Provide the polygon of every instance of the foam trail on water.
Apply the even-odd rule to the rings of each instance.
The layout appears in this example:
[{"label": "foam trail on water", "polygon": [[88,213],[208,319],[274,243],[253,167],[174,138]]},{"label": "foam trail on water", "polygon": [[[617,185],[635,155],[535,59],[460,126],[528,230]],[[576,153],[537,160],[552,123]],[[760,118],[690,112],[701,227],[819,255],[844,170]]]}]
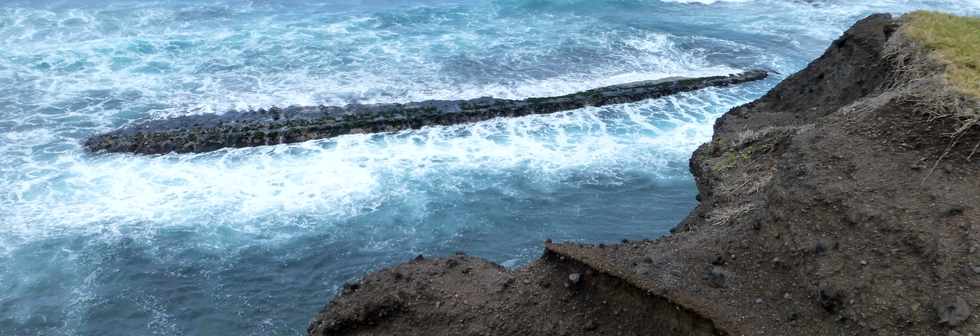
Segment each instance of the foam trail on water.
[{"label": "foam trail on water", "polygon": [[[256,219],[279,214],[314,213],[331,223],[372,211],[386,201],[403,197],[422,184],[429,190],[467,188],[466,176],[482,171],[528,174],[544,187],[564,181],[570,172],[589,171],[596,175],[617,174],[623,170],[645,170],[667,179],[682,176],[671,163],[683,160],[697,145],[709,138],[711,116],[720,112],[717,106],[730,106],[745,100],[722,90],[707,90],[703,92],[618,107],[585,109],[551,115],[495,120],[468,125],[428,128],[385,135],[352,135],[300,144],[226,150],[208,154],[149,157],[122,155],[89,156],[81,153],[63,159],[65,168],[47,183],[30,182],[14,185],[10,194],[15,206],[7,208],[8,230],[25,235],[75,231],[127,233],[173,225],[230,225],[245,231],[256,230]],[[459,175],[464,181],[452,181]]]},{"label": "foam trail on water", "polygon": [[[244,225],[269,214],[315,213],[334,220],[349,218],[402,196],[418,176],[448,175],[444,171],[519,170],[557,182],[562,171],[597,167],[608,170],[621,169],[656,154],[644,153],[632,162],[620,163],[622,151],[630,149],[623,133],[610,132],[595,111],[498,121],[463,127],[434,128],[388,136],[352,136],[326,142],[225,152],[222,156],[171,156],[160,158],[83,155],[76,143],[81,136],[141,119],[274,105],[401,102],[431,99],[463,99],[489,95],[504,98],[557,95],[616,83],[671,76],[703,76],[736,71],[732,66],[708,63],[702,51],[678,45],[688,40],[672,35],[629,28],[593,35],[575,33],[593,30],[598,21],[584,17],[491,16],[449,8],[415,7],[402,17],[385,14],[317,15],[276,21],[274,8],[194,5],[188,8],[132,8],[110,5],[100,10],[2,9],[0,36],[21,48],[4,48],[3,69],[17,79],[0,88],[16,108],[6,113],[0,122],[7,126],[3,178],[10,232],[22,237],[63,233],[78,230],[127,234],[158,229],[155,225]],[[500,27],[535,27],[547,33],[498,29],[491,34],[468,25],[447,31],[445,26],[458,21]],[[466,50],[478,46],[490,51],[477,56]],[[270,15],[256,23],[235,18]],[[661,127],[683,125],[669,120],[655,120]],[[591,57],[599,53],[609,60],[596,63]],[[342,65],[345,71],[330,71]]]}]

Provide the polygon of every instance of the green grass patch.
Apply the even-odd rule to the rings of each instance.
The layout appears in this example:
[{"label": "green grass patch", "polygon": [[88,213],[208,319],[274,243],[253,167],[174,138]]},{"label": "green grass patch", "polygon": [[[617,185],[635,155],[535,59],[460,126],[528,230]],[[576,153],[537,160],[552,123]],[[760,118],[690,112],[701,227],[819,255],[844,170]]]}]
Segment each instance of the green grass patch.
[{"label": "green grass patch", "polygon": [[907,37],[915,40],[934,53],[943,62],[947,64],[947,70],[946,77],[950,84],[962,93],[975,97],[980,97],[980,17],[964,17],[935,12],[923,11],[910,12],[906,17],[907,23],[904,28]]},{"label": "green grass patch", "polygon": [[732,169],[739,165],[741,163],[751,161],[754,155],[758,154],[771,152],[773,149],[773,145],[769,144],[754,144],[740,150],[734,150],[724,153],[721,157],[713,166],[713,170],[720,171],[724,171]]}]

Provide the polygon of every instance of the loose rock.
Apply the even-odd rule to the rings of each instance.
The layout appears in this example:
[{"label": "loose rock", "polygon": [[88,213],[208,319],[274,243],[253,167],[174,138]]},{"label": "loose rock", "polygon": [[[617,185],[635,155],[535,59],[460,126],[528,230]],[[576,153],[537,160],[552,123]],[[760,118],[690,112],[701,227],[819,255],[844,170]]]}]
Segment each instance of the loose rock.
[{"label": "loose rock", "polygon": [[730,272],[719,266],[711,266],[705,275],[704,278],[712,287],[721,288],[726,286],[727,281],[733,277],[733,273]]},{"label": "loose rock", "polygon": [[971,308],[965,300],[961,297],[957,296],[957,297],[942,299],[936,307],[939,317],[940,323],[953,327],[958,326],[970,318],[972,312]]}]

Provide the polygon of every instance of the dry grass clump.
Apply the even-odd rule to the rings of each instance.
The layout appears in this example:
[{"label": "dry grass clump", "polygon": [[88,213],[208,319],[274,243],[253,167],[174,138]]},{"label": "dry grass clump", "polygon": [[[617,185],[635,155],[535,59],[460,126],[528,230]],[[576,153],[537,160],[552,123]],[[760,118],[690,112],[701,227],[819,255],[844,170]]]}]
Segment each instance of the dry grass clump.
[{"label": "dry grass clump", "polygon": [[932,115],[934,119],[953,118],[958,121],[958,126],[949,134],[957,139],[972,128],[980,126],[980,18],[955,16],[936,12],[919,11],[906,14],[899,34],[890,39],[884,55],[896,65],[898,74],[895,82],[888,99],[899,97],[912,102]]},{"label": "dry grass clump", "polygon": [[[913,103],[922,110],[932,115],[933,119],[951,118],[957,121],[957,127],[949,134],[952,139],[944,152],[936,161],[923,183],[929,178],[941,162],[968,132],[980,128],[980,17],[961,17],[937,12],[917,11],[904,15],[899,33],[888,41],[884,56],[896,66],[897,76],[890,91],[876,100],[881,101],[900,99]],[[966,159],[971,159],[980,147],[979,142]]]}]

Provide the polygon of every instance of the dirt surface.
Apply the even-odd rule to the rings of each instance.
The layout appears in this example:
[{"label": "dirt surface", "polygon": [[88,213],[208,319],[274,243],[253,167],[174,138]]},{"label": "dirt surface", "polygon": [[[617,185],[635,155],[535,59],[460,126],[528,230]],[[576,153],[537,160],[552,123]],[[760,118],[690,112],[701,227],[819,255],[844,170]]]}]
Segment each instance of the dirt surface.
[{"label": "dirt surface", "polygon": [[968,130],[954,143],[949,135],[957,124],[938,118],[912,93],[893,94],[909,77],[899,75],[885,46],[899,34],[901,20],[877,14],[859,22],[827,50],[826,54],[755,102],[733,109],[716,122],[714,139],[697,150],[690,162],[699,187],[701,204],[667,238],[608,246],[546,243],[546,256],[526,267],[510,272],[487,262],[467,257],[413,262],[370,275],[353,290],[344,291],[312,322],[310,335],[380,334],[391,335],[576,335],[583,334],[704,335],[980,335],[980,161],[974,150],[980,141],[980,128]]},{"label": "dirt surface", "polygon": [[576,335],[585,334],[608,335],[649,335],[651,329],[678,335],[720,335],[712,323],[664,299],[645,292],[617,278],[595,272],[589,267],[574,260],[548,252],[543,257],[528,267],[513,272],[479,258],[458,255],[445,259],[429,260],[421,259],[370,275],[359,283],[346,286],[342,295],[331,304],[330,310],[310,325],[310,334],[319,335]]}]

